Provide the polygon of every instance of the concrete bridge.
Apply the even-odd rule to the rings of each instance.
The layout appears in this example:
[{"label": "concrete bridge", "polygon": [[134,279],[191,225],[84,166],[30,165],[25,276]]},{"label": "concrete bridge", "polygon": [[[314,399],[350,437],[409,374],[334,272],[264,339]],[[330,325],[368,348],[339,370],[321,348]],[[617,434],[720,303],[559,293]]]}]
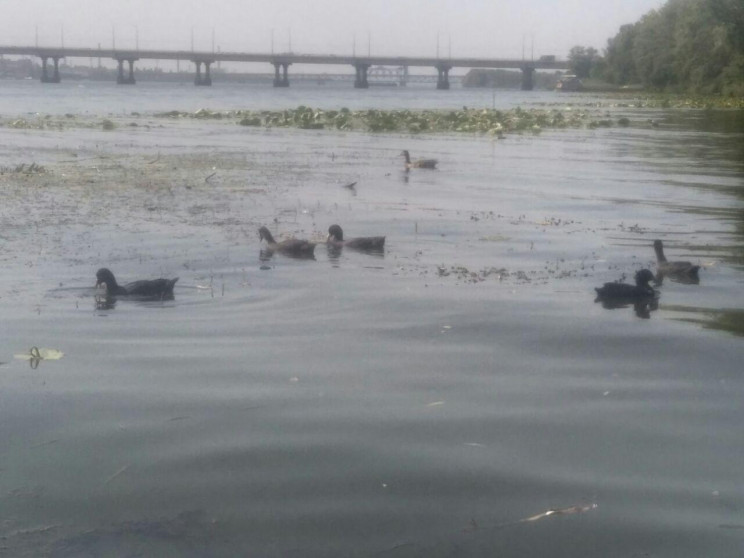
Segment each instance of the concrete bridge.
[{"label": "concrete bridge", "polygon": [[[449,71],[454,67],[501,69],[518,69],[522,71],[522,90],[533,89],[533,72],[539,69],[550,70],[568,70],[568,63],[551,56],[544,56],[536,60],[463,58],[360,56],[280,53],[202,52],[194,51],[103,49],[56,47],[0,46],[0,55],[17,55],[34,56],[41,59],[42,67],[41,81],[45,83],[58,83],[62,80],[59,71],[59,61],[64,58],[109,58],[118,61],[117,84],[135,84],[134,63],[142,59],[165,60],[186,60],[195,63],[195,86],[208,86],[212,84],[210,68],[214,62],[237,62],[268,63],[274,65],[274,87],[289,87],[289,66],[296,64],[336,65],[350,65],[356,69],[354,88],[369,88],[368,71],[371,66],[432,67],[437,70],[437,89],[450,89]],[[50,60],[53,68],[49,68]]]}]

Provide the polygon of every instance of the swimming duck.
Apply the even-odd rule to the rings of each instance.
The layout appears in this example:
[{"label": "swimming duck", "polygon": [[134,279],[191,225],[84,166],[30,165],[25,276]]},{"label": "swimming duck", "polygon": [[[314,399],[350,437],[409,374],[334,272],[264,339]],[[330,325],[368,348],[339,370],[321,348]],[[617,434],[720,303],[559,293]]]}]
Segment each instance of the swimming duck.
[{"label": "swimming duck", "polygon": [[108,296],[124,296],[131,295],[147,297],[169,298],[173,296],[173,290],[175,284],[179,278],[169,279],[140,280],[129,283],[123,286],[118,284],[112,272],[106,268],[102,268],[97,271],[96,276],[97,280],[96,287],[106,285],[106,292]]},{"label": "swimming duck", "polygon": [[654,279],[652,272],[647,269],[641,269],[635,275],[636,286],[622,283],[605,283],[603,287],[595,288],[597,295],[596,301],[618,300],[627,301],[631,301],[652,298],[658,294],[648,283]]},{"label": "swimming duck", "polygon": [[433,159],[419,159],[412,161],[410,157],[409,151],[404,150],[400,153],[405,157],[405,169],[408,170],[415,168],[436,169],[439,160]]},{"label": "swimming duck", "polygon": [[675,261],[671,262],[667,261],[663,251],[663,245],[661,240],[654,240],[654,247],[657,258],[657,272],[662,275],[668,275],[671,277],[687,277],[694,280],[698,278],[699,265],[694,265],[688,261]]},{"label": "swimming duck", "polygon": [[335,224],[330,226],[328,230],[329,234],[327,240],[327,245],[338,248],[345,247],[362,251],[384,251],[385,236],[369,237],[360,237],[344,240],[342,228],[339,225]]},{"label": "swimming duck", "polygon": [[304,257],[309,258],[314,257],[315,243],[306,240],[294,239],[288,239],[277,243],[270,232],[267,227],[263,226],[259,229],[259,235],[261,240],[267,240],[268,252],[279,252],[288,256],[300,258]]}]

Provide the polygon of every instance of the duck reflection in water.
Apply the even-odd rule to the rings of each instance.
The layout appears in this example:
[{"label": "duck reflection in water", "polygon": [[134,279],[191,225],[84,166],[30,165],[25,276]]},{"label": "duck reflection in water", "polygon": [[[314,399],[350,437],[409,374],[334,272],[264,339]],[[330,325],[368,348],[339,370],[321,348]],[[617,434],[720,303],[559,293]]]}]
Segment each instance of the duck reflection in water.
[{"label": "duck reflection in water", "polygon": [[650,318],[650,312],[658,309],[658,293],[648,283],[655,278],[649,269],[641,269],[635,275],[636,284],[632,285],[621,283],[605,283],[601,288],[595,288],[597,295],[595,302],[601,302],[604,309],[612,309],[622,308],[633,305],[635,313],[638,317],[646,319]]},{"label": "duck reflection in water", "polygon": [[104,292],[102,293],[98,292],[95,296],[95,306],[96,310],[113,310],[115,307],[117,302],[116,297],[111,296]]}]

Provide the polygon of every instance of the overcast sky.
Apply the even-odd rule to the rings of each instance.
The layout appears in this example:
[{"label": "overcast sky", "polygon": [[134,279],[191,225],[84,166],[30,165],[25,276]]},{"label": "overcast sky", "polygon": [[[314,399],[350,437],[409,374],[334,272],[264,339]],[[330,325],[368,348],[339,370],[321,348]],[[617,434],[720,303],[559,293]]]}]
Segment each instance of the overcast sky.
[{"label": "overcast sky", "polygon": [[111,48],[114,35],[117,48],[135,48],[137,39],[140,48],[191,49],[192,33],[195,50],[211,50],[213,37],[219,50],[269,52],[273,40],[275,52],[288,51],[290,38],[293,53],[342,54],[351,53],[355,42],[357,54],[393,55],[436,55],[438,36],[440,55],[483,57],[521,57],[523,44],[528,58],[534,45],[534,56],[553,54],[564,58],[573,45],[593,46],[601,51],[621,25],[637,21],[644,14],[665,4],[664,0],[432,0],[196,0],[0,0],[0,44],[34,45],[37,29],[39,46],[58,46],[64,37],[65,46],[98,47]]}]

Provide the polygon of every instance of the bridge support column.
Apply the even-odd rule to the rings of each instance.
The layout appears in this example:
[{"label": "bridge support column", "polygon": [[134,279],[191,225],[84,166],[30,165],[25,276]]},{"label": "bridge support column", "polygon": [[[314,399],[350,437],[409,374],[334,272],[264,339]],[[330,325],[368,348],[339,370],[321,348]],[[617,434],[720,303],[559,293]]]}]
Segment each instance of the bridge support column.
[{"label": "bridge support column", "polygon": [[[117,84],[128,84],[132,85],[136,83],[134,75],[134,63],[137,59],[117,59],[118,67]],[[128,62],[128,75],[125,76],[124,71],[124,61]]]},{"label": "bridge support column", "polygon": [[41,57],[42,63],[42,70],[41,83],[61,83],[61,77],[59,73],[59,59],[61,58],[54,56],[52,59],[54,66],[54,70],[52,76],[49,76],[47,65],[48,57]]},{"label": "bridge support column", "polygon": [[42,69],[41,82],[43,83],[47,83],[49,82],[49,78],[47,70],[47,57],[43,57],[41,58],[42,64]]},{"label": "bridge support column", "polygon": [[202,85],[207,86],[211,86],[212,84],[211,73],[211,66],[212,62],[210,61],[206,61],[204,62],[205,66],[205,76],[204,76]]},{"label": "bridge support column", "polygon": [[533,90],[534,86],[533,79],[533,74],[536,68],[529,66],[525,66],[521,68],[522,72],[521,90],[529,91]]},{"label": "bridge support column", "polygon": [[54,69],[53,75],[51,79],[52,84],[53,83],[60,83],[61,81],[61,77],[59,71],[59,62],[60,58],[58,57],[53,57]]},{"label": "bridge support column", "polygon": [[[194,60],[196,68],[196,76],[194,82],[196,86],[211,86],[212,84],[211,76],[210,71],[210,67],[213,62],[211,61],[206,61]],[[204,64],[205,70],[204,76],[202,76],[201,69],[201,64]]]},{"label": "bridge support column", "polygon": [[448,90],[450,87],[448,76],[451,66],[444,64],[440,64],[437,66],[438,76],[437,85],[437,89],[442,90]]},{"label": "bridge support column", "polygon": [[275,76],[273,84],[274,87],[289,87],[288,73],[288,69],[289,63],[281,62],[275,62],[273,64],[275,68]]},{"label": "bridge support column", "polygon": [[134,64],[135,60],[134,59],[130,59],[128,60],[129,68],[129,73],[127,81],[128,84],[135,84],[136,82],[134,75]]},{"label": "bridge support column", "polygon": [[360,88],[364,89],[369,88],[369,85],[367,76],[367,72],[369,68],[369,64],[363,63],[355,64],[356,74],[354,85],[355,88]]}]

